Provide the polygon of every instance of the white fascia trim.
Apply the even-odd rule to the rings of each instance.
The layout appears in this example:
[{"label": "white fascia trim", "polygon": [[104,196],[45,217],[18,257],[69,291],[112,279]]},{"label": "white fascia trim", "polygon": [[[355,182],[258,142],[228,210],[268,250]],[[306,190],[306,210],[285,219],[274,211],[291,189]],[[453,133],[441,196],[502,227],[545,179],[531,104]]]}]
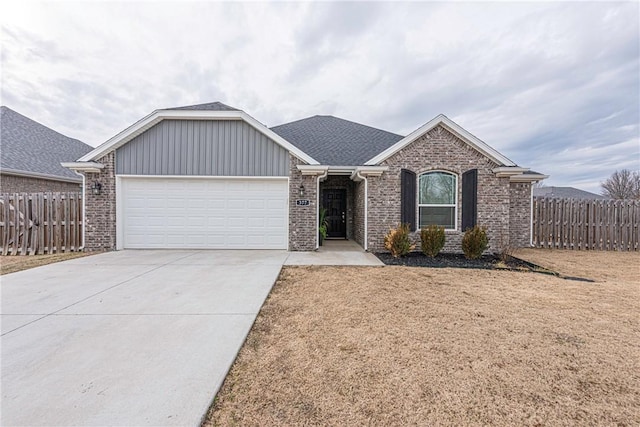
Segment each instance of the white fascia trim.
[{"label": "white fascia trim", "polygon": [[80,161],[76,162],[65,162],[61,163],[62,166],[71,170],[78,172],[98,173],[104,168],[104,164],[99,163],[95,162],[85,162]]},{"label": "white fascia trim", "polygon": [[387,171],[390,168],[387,166],[360,166],[355,169],[351,175],[351,179],[355,181],[360,181],[364,179],[364,178],[381,176],[383,172]]},{"label": "white fascia trim", "polygon": [[288,180],[288,176],[223,176],[217,175],[213,176],[193,175],[140,175],[120,174],[116,174],[116,178],[123,178],[127,179],[131,178],[136,179],[195,179],[226,180],[224,179],[233,180]]},{"label": "white fascia trim", "polygon": [[529,168],[519,167],[500,167],[492,169],[492,172],[498,177],[508,177],[510,176],[522,174],[529,171],[530,169]]},{"label": "white fascia trim", "polygon": [[296,165],[297,169],[300,171],[303,176],[319,176],[327,173],[329,169],[329,166],[315,165]]},{"label": "white fascia trim", "polygon": [[35,172],[24,171],[7,168],[2,168],[1,170],[2,174],[39,179],[52,180],[64,182],[75,183],[81,183],[83,180],[79,179],[68,177],[63,177],[55,175],[48,174]]},{"label": "white fascia trim", "polygon": [[515,175],[510,177],[510,182],[537,182],[549,178],[549,175],[531,174],[523,174],[519,175]]},{"label": "white fascia trim", "polygon": [[163,120],[167,119],[186,120],[209,120],[213,119],[224,120],[242,120],[249,124],[266,136],[300,159],[310,164],[319,164],[317,161],[289,142],[243,111],[211,111],[189,110],[157,110],[149,115],[141,119],[82,157],[77,161],[90,161],[98,159],[109,152],[114,150],[125,144],[134,138]]},{"label": "white fascia trim", "polygon": [[395,144],[365,163],[365,165],[375,165],[385,160],[440,124],[441,125],[467,143],[472,147],[498,164],[509,166],[516,166],[516,164],[507,158],[478,138],[473,135],[444,115],[440,114]]}]

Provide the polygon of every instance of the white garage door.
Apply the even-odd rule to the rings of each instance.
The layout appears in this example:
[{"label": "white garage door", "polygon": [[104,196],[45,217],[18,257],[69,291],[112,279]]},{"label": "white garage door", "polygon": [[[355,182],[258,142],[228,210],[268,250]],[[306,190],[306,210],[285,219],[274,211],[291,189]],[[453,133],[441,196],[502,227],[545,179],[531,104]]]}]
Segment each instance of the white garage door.
[{"label": "white garage door", "polygon": [[138,178],[122,177],[120,186],[119,233],[123,248],[182,248],[237,249],[287,249],[288,193],[288,179],[220,179],[168,178]]}]

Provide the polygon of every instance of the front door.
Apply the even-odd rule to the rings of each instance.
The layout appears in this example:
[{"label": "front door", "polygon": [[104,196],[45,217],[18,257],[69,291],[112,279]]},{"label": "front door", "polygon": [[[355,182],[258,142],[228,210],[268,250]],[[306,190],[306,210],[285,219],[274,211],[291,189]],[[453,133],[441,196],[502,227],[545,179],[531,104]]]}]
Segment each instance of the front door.
[{"label": "front door", "polygon": [[323,192],[323,201],[322,205],[326,210],[326,217],[329,223],[327,237],[334,238],[346,238],[346,189],[325,189]]}]

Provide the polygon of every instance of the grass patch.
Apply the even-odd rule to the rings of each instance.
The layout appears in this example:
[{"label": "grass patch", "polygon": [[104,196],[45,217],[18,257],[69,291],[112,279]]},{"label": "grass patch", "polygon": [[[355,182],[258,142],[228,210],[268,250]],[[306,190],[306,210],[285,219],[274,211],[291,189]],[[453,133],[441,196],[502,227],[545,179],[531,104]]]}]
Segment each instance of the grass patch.
[{"label": "grass patch", "polygon": [[374,267],[286,267],[260,313],[203,425],[470,425],[640,425],[640,324],[637,314],[640,308],[639,270],[625,259],[626,269],[619,273],[616,263],[598,262],[600,271],[580,271],[573,258],[565,262],[573,271],[563,271],[561,257],[556,251],[554,266],[518,253],[522,257],[565,274],[592,277],[597,283],[572,282],[555,276],[509,271],[438,268]]},{"label": "grass patch", "polygon": [[58,262],[91,255],[96,253],[80,252],[71,252],[67,253],[38,255],[12,256],[0,256],[0,275],[3,275]]}]

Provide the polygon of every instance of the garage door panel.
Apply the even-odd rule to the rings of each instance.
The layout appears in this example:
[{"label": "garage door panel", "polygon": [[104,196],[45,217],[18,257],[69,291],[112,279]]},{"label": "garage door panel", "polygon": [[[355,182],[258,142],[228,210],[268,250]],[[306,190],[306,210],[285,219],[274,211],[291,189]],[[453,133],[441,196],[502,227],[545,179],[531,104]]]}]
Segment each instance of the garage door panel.
[{"label": "garage door panel", "polygon": [[283,249],[287,247],[287,227],[288,185],[286,180],[231,179],[137,178],[121,178],[121,223],[124,248],[184,248]]}]

